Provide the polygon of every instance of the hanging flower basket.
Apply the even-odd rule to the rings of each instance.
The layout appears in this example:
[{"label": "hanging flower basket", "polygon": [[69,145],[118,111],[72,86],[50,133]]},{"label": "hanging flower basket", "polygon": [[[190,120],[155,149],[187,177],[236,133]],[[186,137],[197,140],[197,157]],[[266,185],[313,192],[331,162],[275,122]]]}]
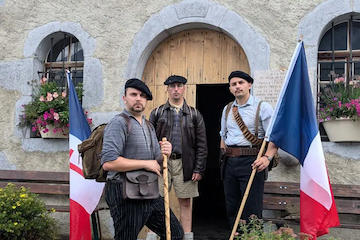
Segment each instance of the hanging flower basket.
[{"label": "hanging flower basket", "polygon": [[339,119],[324,121],[323,124],[324,128],[331,142],[360,142],[360,120],[358,120],[354,121],[350,119],[341,118]]}]

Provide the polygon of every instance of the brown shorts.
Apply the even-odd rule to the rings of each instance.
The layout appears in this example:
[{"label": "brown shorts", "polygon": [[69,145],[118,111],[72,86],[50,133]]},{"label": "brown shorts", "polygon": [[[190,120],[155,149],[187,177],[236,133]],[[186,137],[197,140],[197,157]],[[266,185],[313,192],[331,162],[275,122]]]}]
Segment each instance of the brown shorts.
[{"label": "brown shorts", "polygon": [[[168,191],[170,192],[172,185],[173,185],[176,197],[179,198],[191,198],[199,196],[198,187],[198,181],[188,181],[184,182],[183,178],[182,159],[177,159],[175,160],[169,160],[168,163]],[[159,184],[160,196],[164,196],[163,192],[164,190],[163,177],[159,177]]]}]

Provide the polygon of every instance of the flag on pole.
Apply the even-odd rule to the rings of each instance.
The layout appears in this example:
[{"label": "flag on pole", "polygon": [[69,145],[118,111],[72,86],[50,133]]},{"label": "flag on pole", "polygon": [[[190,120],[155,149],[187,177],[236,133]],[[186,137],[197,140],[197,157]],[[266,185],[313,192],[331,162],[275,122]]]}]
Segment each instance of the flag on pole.
[{"label": "flag on pole", "polygon": [[104,183],[99,183],[94,180],[86,180],[83,175],[82,168],[82,161],[78,151],[78,144],[79,144],[90,136],[91,132],[90,128],[77,95],[71,79],[71,73],[67,71],[67,77],[69,89],[69,113],[70,111],[69,119],[70,127],[69,142],[70,164],[70,240],[92,240],[91,231],[90,216],[96,207],[101,197],[103,191]]},{"label": "flag on pole", "polygon": [[300,231],[304,233],[310,234],[315,238],[328,233],[330,227],[334,227],[340,224],[336,207],[327,171],[316,116],[309,78],[305,54],[304,46],[301,41],[296,48],[286,75],[273,116],[269,125],[266,139],[274,143],[280,148],[297,158],[301,164],[300,181]]}]

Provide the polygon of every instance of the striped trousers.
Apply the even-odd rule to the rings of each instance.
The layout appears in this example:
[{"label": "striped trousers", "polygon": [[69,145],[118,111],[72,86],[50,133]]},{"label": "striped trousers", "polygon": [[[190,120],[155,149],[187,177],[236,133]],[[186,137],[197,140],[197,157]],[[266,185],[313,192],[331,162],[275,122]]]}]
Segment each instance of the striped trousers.
[{"label": "striped trousers", "polygon": [[[165,218],[164,202],[162,197],[152,200],[137,200],[123,199],[122,194],[122,184],[117,182],[107,182],[105,186],[105,198],[110,210],[111,215],[114,223],[115,235],[114,240],[136,240],[139,233],[143,227],[145,225],[159,236],[160,236],[161,240],[166,240]],[[182,240],[184,233],[179,221],[178,220],[171,210],[170,211],[171,216],[170,218],[171,240]]]}]

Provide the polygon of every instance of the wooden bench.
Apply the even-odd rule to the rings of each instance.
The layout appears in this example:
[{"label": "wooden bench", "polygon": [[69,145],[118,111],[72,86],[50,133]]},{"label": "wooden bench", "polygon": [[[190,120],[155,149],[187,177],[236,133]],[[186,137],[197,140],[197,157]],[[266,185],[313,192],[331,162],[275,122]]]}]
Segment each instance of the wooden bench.
[{"label": "wooden bench", "polygon": [[[300,183],[278,182],[265,182],[263,205],[264,210],[277,210],[281,212],[281,216],[278,218],[268,218],[263,220],[271,221],[278,224],[290,224],[299,223],[300,217]],[[332,188],[337,208],[339,214],[360,216],[360,185],[352,185],[332,184]],[[355,222],[347,223],[340,221],[340,227],[345,228],[360,229],[360,222]]]},{"label": "wooden bench", "polygon": [[[29,188],[31,193],[42,194],[57,196],[64,195],[69,198],[70,189],[69,176],[69,172],[54,172],[32,171],[5,170],[4,170],[0,170],[0,188],[4,188],[10,182],[14,184],[19,187],[23,186],[28,189]],[[97,208],[92,215],[93,224],[97,226],[93,228],[94,235],[97,236],[100,234],[100,239],[102,238],[98,211],[106,209],[108,208]],[[57,212],[70,212],[69,200],[66,205],[61,205],[45,204],[46,209],[50,212],[53,208]]]}]

